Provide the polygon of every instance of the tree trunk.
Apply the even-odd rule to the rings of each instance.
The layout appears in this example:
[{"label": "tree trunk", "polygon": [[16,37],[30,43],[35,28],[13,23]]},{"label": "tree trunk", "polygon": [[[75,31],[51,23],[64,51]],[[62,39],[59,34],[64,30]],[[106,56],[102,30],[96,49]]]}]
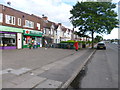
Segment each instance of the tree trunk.
[{"label": "tree trunk", "polygon": [[92,29],[92,50],[94,47],[94,33]]}]

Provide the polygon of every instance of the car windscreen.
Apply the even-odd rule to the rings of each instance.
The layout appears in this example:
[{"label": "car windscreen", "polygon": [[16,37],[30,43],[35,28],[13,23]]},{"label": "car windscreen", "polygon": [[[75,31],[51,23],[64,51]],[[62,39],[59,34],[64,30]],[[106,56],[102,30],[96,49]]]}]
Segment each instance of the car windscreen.
[{"label": "car windscreen", "polygon": [[100,43],[97,45],[106,45],[104,43]]}]

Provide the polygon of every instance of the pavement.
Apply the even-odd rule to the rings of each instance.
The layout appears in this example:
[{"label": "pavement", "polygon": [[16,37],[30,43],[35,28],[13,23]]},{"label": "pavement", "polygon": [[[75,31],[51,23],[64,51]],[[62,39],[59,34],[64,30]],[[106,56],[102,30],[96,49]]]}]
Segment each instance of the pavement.
[{"label": "pavement", "polygon": [[2,71],[0,71],[0,76],[2,76],[2,88],[28,88],[33,90],[39,88],[67,88],[68,86],[76,76],[79,72],[84,66],[93,54],[95,51],[95,50],[87,48],[88,49],[82,49],[78,51],[72,50],[62,49],[50,48],[46,50],[43,48],[38,48],[40,49],[32,50],[27,49],[17,50],[4,50],[2,53]]}]

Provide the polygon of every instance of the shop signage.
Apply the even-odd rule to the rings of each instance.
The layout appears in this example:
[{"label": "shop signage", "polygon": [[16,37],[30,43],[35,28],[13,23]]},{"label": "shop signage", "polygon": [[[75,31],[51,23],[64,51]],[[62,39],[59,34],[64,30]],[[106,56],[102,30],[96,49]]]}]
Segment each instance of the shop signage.
[{"label": "shop signage", "polygon": [[23,33],[23,29],[19,28],[17,28],[5,26],[0,25],[0,31],[4,31],[11,32],[18,32]]},{"label": "shop signage", "polygon": [[44,34],[42,32],[38,31],[29,30],[25,30],[23,31],[24,35],[33,36],[42,36]]}]

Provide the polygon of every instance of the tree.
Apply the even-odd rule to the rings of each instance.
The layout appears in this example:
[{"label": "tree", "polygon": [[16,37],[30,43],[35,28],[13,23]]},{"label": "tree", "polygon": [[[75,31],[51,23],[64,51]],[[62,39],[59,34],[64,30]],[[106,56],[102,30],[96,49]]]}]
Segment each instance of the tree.
[{"label": "tree", "polygon": [[98,34],[95,38],[96,41],[99,42],[103,40],[103,37],[102,36],[98,36]]},{"label": "tree", "polygon": [[116,8],[116,4],[114,4],[110,2],[77,2],[75,6],[74,5],[71,11],[70,9],[70,13],[73,15],[70,17],[70,20],[74,27],[79,27],[79,32],[85,34],[87,32],[91,33],[92,37],[92,48],[94,47],[93,42],[94,33],[98,33],[101,34],[103,33],[110,34],[110,33],[113,29],[113,28],[117,27],[118,23],[118,20],[116,19],[117,15],[117,13],[112,9]]}]

